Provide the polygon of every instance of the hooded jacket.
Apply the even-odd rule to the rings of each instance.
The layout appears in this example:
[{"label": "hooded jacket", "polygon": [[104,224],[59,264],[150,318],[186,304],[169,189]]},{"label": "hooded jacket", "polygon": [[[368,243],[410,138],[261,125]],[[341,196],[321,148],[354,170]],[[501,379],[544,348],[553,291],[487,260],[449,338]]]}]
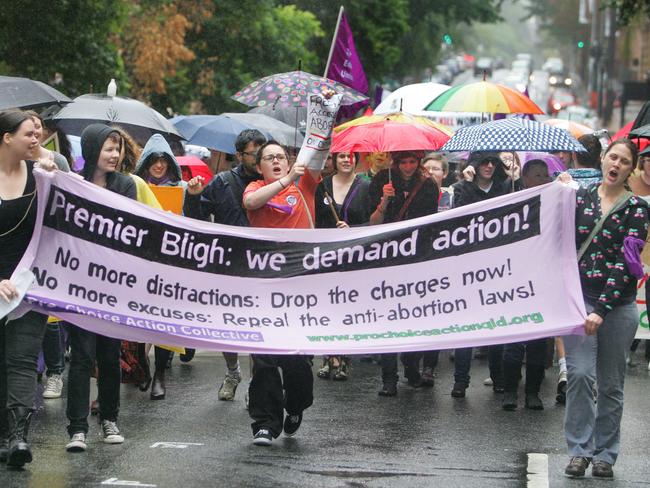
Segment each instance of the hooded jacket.
[{"label": "hooded jacket", "polygon": [[[84,129],[81,136],[81,143],[82,155],[85,162],[82,174],[85,180],[92,181],[93,176],[97,167],[97,163],[104,143],[111,133],[117,133],[114,128],[103,124],[91,124]],[[106,188],[109,190],[135,200],[137,195],[135,182],[129,177],[116,172],[111,172],[106,175]]]},{"label": "hooded jacket", "polygon": [[161,155],[168,161],[168,174],[171,181],[160,186],[181,186],[185,187],[180,166],[169,145],[162,135],[158,134],[154,134],[147,142],[133,172],[146,181],[149,181],[148,167]]},{"label": "hooded jacket", "polygon": [[[453,207],[455,208],[467,205],[509,193],[510,185],[506,184],[509,180],[505,171],[505,166],[497,153],[489,152],[476,152],[471,154],[468,163],[476,170],[476,176],[473,181],[464,181],[457,183],[454,187]],[[495,164],[495,170],[493,174],[491,188],[486,192],[481,189],[478,185],[478,175],[480,163],[486,160],[492,160]]]}]

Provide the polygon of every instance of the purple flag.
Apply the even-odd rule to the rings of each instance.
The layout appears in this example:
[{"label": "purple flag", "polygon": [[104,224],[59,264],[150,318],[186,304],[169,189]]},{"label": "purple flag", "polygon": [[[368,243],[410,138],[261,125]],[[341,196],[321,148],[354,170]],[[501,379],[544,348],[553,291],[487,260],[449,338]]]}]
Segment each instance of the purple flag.
[{"label": "purple flag", "polygon": [[342,13],[340,22],[336,37],[333,42],[329,65],[326,75],[327,78],[340,82],[364,94],[368,93],[368,82],[364,70],[356,50],[352,32],[346,17],[345,13]]}]

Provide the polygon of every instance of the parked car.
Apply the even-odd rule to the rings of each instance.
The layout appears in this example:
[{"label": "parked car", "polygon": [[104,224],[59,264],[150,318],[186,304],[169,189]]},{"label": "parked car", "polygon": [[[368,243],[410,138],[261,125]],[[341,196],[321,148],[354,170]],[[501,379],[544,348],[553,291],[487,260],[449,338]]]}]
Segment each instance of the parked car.
[{"label": "parked car", "polygon": [[487,76],[492,76],[494,67],[494,62],[492,58],[486,57],[480,57],[476,62],[474,68],[474,75],[477,76],[481,75],[485,72]]}]

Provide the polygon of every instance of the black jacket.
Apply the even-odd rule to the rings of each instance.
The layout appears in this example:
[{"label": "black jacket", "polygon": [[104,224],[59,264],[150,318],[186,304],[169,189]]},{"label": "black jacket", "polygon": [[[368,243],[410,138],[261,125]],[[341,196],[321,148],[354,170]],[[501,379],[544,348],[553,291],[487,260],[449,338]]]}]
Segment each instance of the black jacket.
[{"label": "black jacket", "polygon": [[423,178],[423,183],[401,220],[406,220],[436,213],[438,209],[439,189],[434,181],[422,175],[414,175],[409,181],[405,181],[400,177],[399,172],[391,169],[385,169],[376,174],[371,181],[369,191],[369,214],[373,213],[380,202],[383,194],[383,186],[388,183],[388,175],[391,170],[391,180],[395,190],[395,197],[391,198],[389,203],[384,213],[384,223],[395,222],[410,193],[414,190],[419,181]]},{"label": "black jacket", "polygon": [[[368,203],[370,180],[363,175],[357,175],[350,188],[344,200],[340,205],[335,202],[333,202],[340,219],[345,221],[351,226],[356,226],[367,224],[370,216]],[[333,197],[333,183],[332,176],[328,176],[318,186],[315,197],[316,228],[336,228],[336,221],[329,206],[326,201],[325,192],[327,192],[332,199]]]},{"label": "black jacket", "polygon": [[453,207],[456,208],[510,193],[512,189],[510,180],[507,176],[505,169],[502,163],[496,165],[492,180],[492,186],[488,192],[483,191],[477,184],[479,165],[486,155],[474,152],[470,158],[469,164],[476,170],[477,175],[472,182],[462,181],[454,185]]}]

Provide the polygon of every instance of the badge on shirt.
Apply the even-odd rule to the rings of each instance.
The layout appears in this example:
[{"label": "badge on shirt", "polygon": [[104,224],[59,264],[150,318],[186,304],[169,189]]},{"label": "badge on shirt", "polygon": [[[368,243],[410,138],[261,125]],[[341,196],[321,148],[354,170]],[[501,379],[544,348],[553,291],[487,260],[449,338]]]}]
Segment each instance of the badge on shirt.
[{"label": "badge on shirt", "polygon": [[328,206],[332,203],[330,199],[331,198],[325,197],[324,197],[323,202],[326,206]]},{"label": "badge on shirt", "polygon": [[286,203],[293,207],[294,206],[297,204],[297,199],[294,195],[290,195],[286,197]]}]

